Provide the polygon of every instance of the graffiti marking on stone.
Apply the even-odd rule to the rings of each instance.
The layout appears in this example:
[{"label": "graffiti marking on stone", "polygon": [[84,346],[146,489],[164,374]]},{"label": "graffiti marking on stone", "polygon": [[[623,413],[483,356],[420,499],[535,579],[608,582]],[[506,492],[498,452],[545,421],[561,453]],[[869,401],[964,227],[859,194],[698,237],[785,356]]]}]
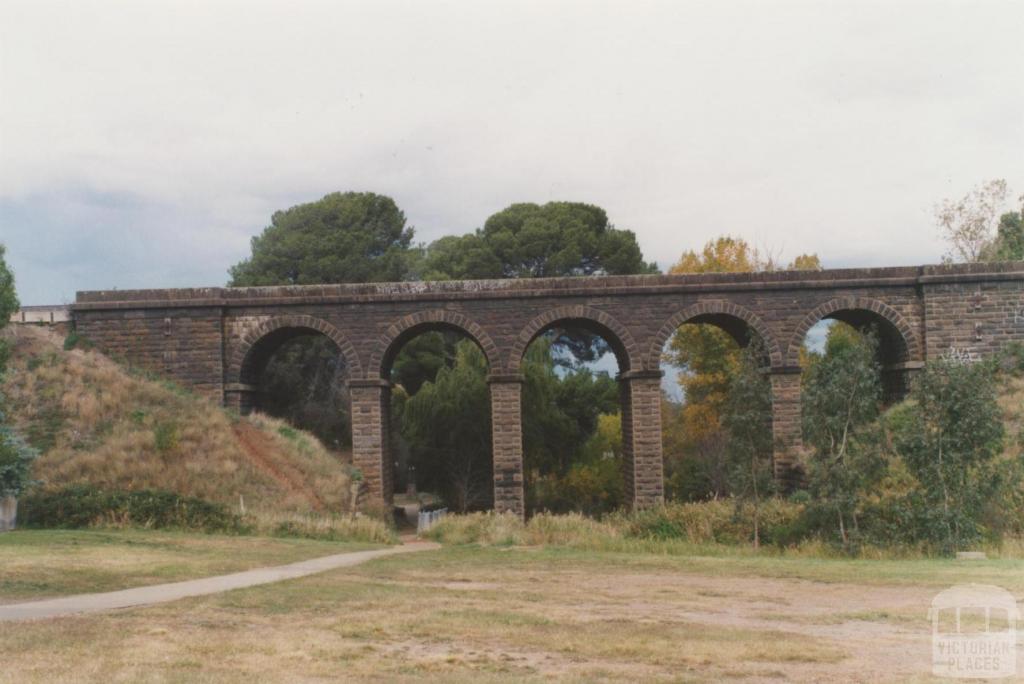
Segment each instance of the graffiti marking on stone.
[{"label": "graffiti marking on stone", "polygon": [[962,347],[950,346],[948,350],[942,354],[944,360],[957,365],[969,365],[981,360],[980,356],[974,348],[970,347]]}]

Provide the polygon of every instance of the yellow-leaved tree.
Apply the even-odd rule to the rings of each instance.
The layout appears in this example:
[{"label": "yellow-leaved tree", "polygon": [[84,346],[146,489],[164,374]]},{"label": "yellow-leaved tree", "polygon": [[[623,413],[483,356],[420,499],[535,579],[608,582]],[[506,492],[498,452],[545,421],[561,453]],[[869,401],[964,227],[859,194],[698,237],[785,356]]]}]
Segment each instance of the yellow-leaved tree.
[{"label": "yellow-leaved tree", "polygon": [[[673,335],[664,353],[665,360],[679,369],[678,380],[684,397],[678,411],[664,411],[663,426],[669,497],[688,500],[713,498],[727,493],[725,462],[726,436],[721,422],[733,379],[740,367],[742,349],[726,331],[712,324],[684,324]],[[779,270],[775,260],[762,254],[743,239],[724,235],[708,242],[700,252],[688,251],[668,270],[672,274],[689,274],[768,271]],[[820,260],[814,254],[801,254],[786,267],[791,270],[821,270]]]}]

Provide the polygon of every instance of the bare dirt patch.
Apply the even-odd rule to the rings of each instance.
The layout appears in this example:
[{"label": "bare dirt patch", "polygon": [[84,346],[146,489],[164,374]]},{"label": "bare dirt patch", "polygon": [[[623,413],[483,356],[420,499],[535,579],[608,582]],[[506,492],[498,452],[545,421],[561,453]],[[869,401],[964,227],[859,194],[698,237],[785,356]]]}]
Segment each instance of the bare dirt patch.
[{"label": "bare dirt patch", "polygon": [[239,421],[233,424],[232,428],[249,461],[262,472],[272,478],[289,493],[306,498],[317,512],[326,510],[326,505],[315,490],[307,486],[300,474],[285,466],[277,464],[273,455],[275,447],[261,431],[245,421]]}]

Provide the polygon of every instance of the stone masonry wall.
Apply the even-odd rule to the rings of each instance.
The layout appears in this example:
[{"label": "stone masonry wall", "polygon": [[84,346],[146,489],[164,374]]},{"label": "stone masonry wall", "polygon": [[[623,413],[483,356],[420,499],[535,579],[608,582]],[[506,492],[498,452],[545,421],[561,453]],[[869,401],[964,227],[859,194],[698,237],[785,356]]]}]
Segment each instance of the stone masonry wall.
[{"label": "stone masonry wall", "polygon": [[498,513],[509,512],[525,516],[522,425],[521,420],[521,397],[522,379],[516,376],[506,377],[496,376],[489,380],[492,411],[492,435],[494,494],[494,508]]},{"label": "stone masonry wall", "polygon": [[389,423],[390,387],[382,381],[360,382],[350,382],[353,465],[359,469],[368,490],[375,497],[390,503],[393,493],[393,470],[390,455],[388,429]]},{"label": "stone masonry wall", "polygon": [[[1024,341],[1024,264],[1016,263],[685,276],[635,276],[287,287],[81,292],[72,308],[77,329],[104,351],[159,373],[244,411],[251,405],[253,364],[281,334],[298,329],[325,335],[335,342],[346,360],[352,387],[354,456],[374,496],[389,500],[392,472],[388,443],[387,380],[390,360],[405,341],[424,330],[456,329],[477,342],[486,355],[493,378],[515,376],[528,343],[547,328],[565,322],[579,323],[602,335],[613,347],[623,379],[622,408],[628,494],[635,505],[651,505],[661,499],[660,410],[657,375],[664,346],[676,329],[688,321],[717,324],[743,341],[753,332],[764,340],[774,399],[773,426],[777,475],[781,478],[800,450],[799,351],[808,330],[825,316],[879,324],[893,332],[889,340],[887,377],[905,380],[924,360],[952,353],[969,359],[992,353],[1011,341]],[[494,430],[496,506],[521,510],[521,420],[517,384],[501,382],[491,386]]]},{"label": "stone masonry wall", "polygon": [[78,333],[97,344],[108,355],[157,373],[218,401],[223,399],[223,337],[221,312],[217,309],[193,308],[114,311],[75,311],[75,327]]},{"label": "stone masonry wall", "polygon": [[1024,280],[962,283],[943,283],[924,286],[924,294],[927,348],[927,358],[952,357],[969,360],[989,355],[1011,342],[1024,340]]}]

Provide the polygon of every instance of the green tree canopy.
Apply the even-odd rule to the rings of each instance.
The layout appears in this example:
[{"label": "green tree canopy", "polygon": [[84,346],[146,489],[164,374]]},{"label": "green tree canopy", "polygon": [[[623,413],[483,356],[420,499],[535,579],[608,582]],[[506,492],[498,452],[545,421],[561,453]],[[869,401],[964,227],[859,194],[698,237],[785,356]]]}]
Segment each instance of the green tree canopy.
[{"label": "green tree canopy", "polygon": [[501,278],[504,270],[498,257],[490,246],[479,233],[470,233],[463,236],[445,236],[432,243],[424,250],[420,276],[424,280],[483,279]]},{"label": "green tree canopy", "polygon": [[[543,205],[528,203],[514,204],[489,217],[482,228],[468,235],[443,237],[425,248],[420,269],[420,276],[427,280],[584,276],[606,274],[620,275],[657,272],[656,264],[644,262],[634,232],[613,228],[603,208],[583,203],[551,202]],[[590,331],[573,328],[561,328],[548,335],[562,365],[593,361],[609,351],[607,342]]]},{"label": "green tree canopy", "polygon": [[464,236],[443,238],[427,248],[424,278],[435,279],[550,277],[609,274],[614,275],[658,272],[655,264],[645,262],[633,231],[614,228],[602,208],[590,204],[570,202],[550,202],[543,205],[528,203],[514,204],[488,218],[482,229]]},{"label": "green tree canopy", "polygon": [[728,434],[727,447],[729,489],[739,507],[748,502],[752,507],[753,531],[752,537],[754,548],[760,547],[760,512],[762,500],[774,490],[771,463],[771,395],[770,382],[760,367],[763,350],[759,349],[760,342],[756,341],[741,351],[738,368],[731,375],[731,384],[722,413],[723,426]]},{"label": "green tree canopy", "polygon": [[300,205],[273,214],[271,224],[258,236],[252,238],[252,255],[229,269],[231,286],[397,281],[405,279],[409,268],[409,252],[414,229],[406,226],[406,217],[391,198],[373,193],[331,193],[319,201]]},{"label": "green tree canopy", "polygon": [[396,413],[412,452],[412,460],[421,484],[442,494],[449,505],[459,512],[491,506],[493,496],[493,480],[491,462],[491,424],[489,390],[486,382],[487,364],[482,351],[471,340],[462,340],[456,346],[455,357],[451,365],[440,368],[433,379],[425,382],[416,394],[408,396],[403,391],[396,393]]},{"label": "green tree canopy", "polygon": [[998,224],[996,239],[983,252],[983,260],[992,261],[1005,261],[1024,260],[1024,210],[1024,206],[1020,211],[1003,213]]},{"label": "green tree canopy", "polygon": [[[8,496],[17,496],[32,483],[31,476],[31,465],[38,453],[33,449],[5,423],[5,416],[3,410],[4,397],[0,394],[0,498]],[[0,244],[0,329],[4,328],[9,322],[12,315],[19,307],[13,273],[6,263],[4,245]],[[0,339],[0,379],[4,372],[8,353],[6,340]]]},{"label": "green tree canopy", "polygon": [[836,529],[843,545],[849,548],[859,530],[858,521],[866,492],[872,488],[884,472],[884,463],[878,445],[878,418],[881,406],[882,392],[880,369],[877,359],[877,339],[874,334],[863,334],[838,321],[830,330],[823,353],[808,353],[808,368],[803,378],[802,407],[803,434],[805,443],[812,451],[808,471],[811,490],[825,515],[836,521]]},{"label": "green tree canopy", "polygon": [[932,360],[915,378],[905,415],[894,431],[893,446],[922,487],[911,499],[917,512],[917,526],[924,531],[926,537],[948,552],[959,550],[978,539],[981,534],[980,520],[983,506],[1000,485],[992,463],[1003,446],[1004,430],[997,398],[997,383],[994,363],[963,364]]},{"label": "green tree canopy", "polygon": [[11,317],[20,306],[15,289],[14,276],[7,264],[5,258],[5,254],[6,250],[4,245],[0,243],[0,330],[9,323]]}]

